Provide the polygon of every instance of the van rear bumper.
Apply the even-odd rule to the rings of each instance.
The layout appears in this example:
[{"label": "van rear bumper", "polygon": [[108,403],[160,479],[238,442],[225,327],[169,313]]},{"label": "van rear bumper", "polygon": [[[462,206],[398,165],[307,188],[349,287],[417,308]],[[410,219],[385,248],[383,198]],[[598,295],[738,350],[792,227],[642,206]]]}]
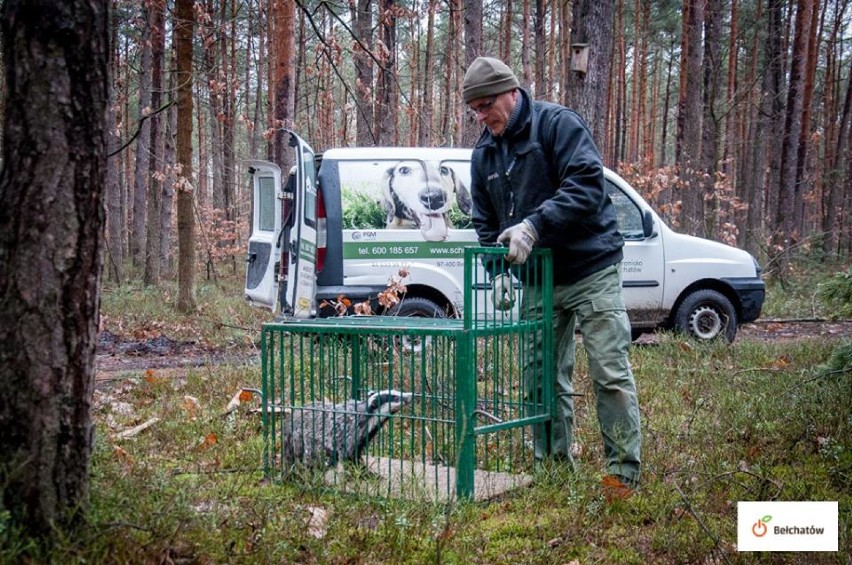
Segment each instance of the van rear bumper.
[{"label": "van rear bumper", "polygon": [[750,277],[748,278],[726,278],[720,279],[731,287],[738,297],[741,307],[739,323],[745,323],[755,321],[759,317],[765,298],[765,284],[759,277]]}]

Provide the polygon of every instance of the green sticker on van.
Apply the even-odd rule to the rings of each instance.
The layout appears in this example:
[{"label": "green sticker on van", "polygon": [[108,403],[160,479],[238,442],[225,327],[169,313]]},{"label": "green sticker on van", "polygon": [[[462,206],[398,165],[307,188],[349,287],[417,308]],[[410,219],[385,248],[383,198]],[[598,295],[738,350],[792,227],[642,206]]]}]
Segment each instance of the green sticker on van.
[{"label": "green sticker on van", "polygon": [[433,259],[458,258],[463,255],[465,247],[477,245],[477,242],[346,242],[343,251],[344,260],[349,259]]},{"label": "green sticker on van", "polygon": [[316,261],[317,248],[316,244],[310,241],[306,240],[301,240],[299,248],[299,253],[300,259],[315,263]]}]

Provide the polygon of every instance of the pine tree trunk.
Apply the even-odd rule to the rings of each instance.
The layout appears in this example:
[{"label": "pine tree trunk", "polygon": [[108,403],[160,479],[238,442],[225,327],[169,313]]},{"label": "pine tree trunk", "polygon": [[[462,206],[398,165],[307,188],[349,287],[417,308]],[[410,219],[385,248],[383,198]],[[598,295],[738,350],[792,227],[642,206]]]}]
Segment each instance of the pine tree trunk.
[{"label": "pine tree trunk", "polygon": [[426,48],[424,55],[423,97],[421,119],[418,137],[418,144],[423,147],[431,145],[433,137],[433,120],[435,103],[433,86],[434,60],[435,14],[437,8],[436,0],[428,0]]},{"label": "pine tree trunk", "polygon": [[291,159],[288,149],[289,141],[289,135],[280,128],[292,128],[295,105],[294,63],[295,59],[295,9],[293,3],[287,0],[276,0],[274,4],[274,23],[275,34],[272,40],[275,44],[273,89],[274,93],[274,162],[281,166],[283,171],[288,171]]},{"label": "pine tree trunk", "polygon": [[150,5],[150,18],[152,53],[152,90],[151,99],[152,107],[158,114],[151,116],[151,155],[149,173],[149,190],[147,196],[147,227],[144,278],[145,285],[158,285],[160,280],[160,224],[159,220],[162,186],[164,175],[163,151],[164,135],[163,127],[168,114],[159,112],[162,102],[163,80],[163,69],[165,54],[165,32],[164,28],[165,0],[153,0]]},{"label": "pine tree trunk", "polygon": [[795,209],[800,193],[800,188],[797,184],[798,140],[802,127],[804,86],[807,61],[807,39],[811,20],[812,0],[798,0],[794,41],[784,129],[781,148],[781,174],[774,227],[776,244],[781,246],[782,257],[787,257],[786,253],[800,238],[801,234],[797,233],[795,222]]},{"label": "pine tree trunk", "polygon": [[819,55],[818,50],[817,33],[819,26],[819,0],[813,0],[811,18],[807,42],[807,61],[805,67],[802,101],[802,123],[798,139],[796,174],[797,195],[795,205],[794,230],[804,235],[806,218],[805,210],[806,202],[805,187],[814,187],[814,178],[808,178],[809,168],[809,148],[811,144],[811,125],[812,107],[815,85],[816,66]]},{"label": "pine tree trunk", "polygon": [[[550,84],[550,77],[547,75],[548,71],[548,61],[552,62],[552,53],[548,53],[546,48],[547,42],[547,36],[545,32],[545,26],[547,18],[547,6],[544,0],[535,0],[534,27],[533,39],[535,50],[533,65],[534,87],[535,98],[543,100],[549,100],[551,95]],[[555,11],[551,10],[551,18],[555,15]]]},{"label": "pine tree trunk", "polygon": [[[482,50],[483,32],[482,20],[483,12],[482,0],[464,0],[464,44],[465,48],[464,67],[458,70],[459,75],[463,76],[464,72],[474,59],[483,54]],[[482,128],[475,117],[464,111],[461,115],[463,126],[460,145],[464,147],[473,147],[482,133]],[[460,91],[456,91],[459,98],[461,102]],[[507,64],[511,65],[510,61],[506,60]]]},{"label": "pine tree trunk", "polygon": [[704,174],[701,183],[703,187],[703,228],[698,234],[712,239],[718,238],[719,217],[721,204],[719,195],[715,189],[715,183],[718,160],[719,135],[719,119],[717,115],[715,103],[721,94],[722,76],[721,44],[722,0],[707,0],[705,12],[704,31],[704,55],[702,63],[703,88],[702,113],[701,169]]},{"label": "pine tree trunk", "polygon": [[368,51],[372,49],[373,43],[372,29],[373,25],[372,14],[372,0],[357,0],[357,11],[353,10],[354,27],[357,46],[353,57],[356,73],[356,82],[355,86],[357,115],[356,122],[356,143],[360,146],[375,146],[377,141],[373,128],[373,99],[374,89],[373,62]]},{"label": "pine tree trunk", "polygon": [[681,64],[681,78],[677,124],[676,160],[680,176],[686,187],[681,194],[682,207],[680,220],[681,228],[688,234],[698,234],[703,226],[702,186],[700,179],[701,126],[702,107],[701,86],[702,56],[701,41],[703,26],[703,0],[685,0],[684,7]]},{"label": "pine tree trunk", "polygon": [[[124,211],[122,207],[122,195],[121,172],[122,161],[120,154],[112,154],[118,151],[121,144],[117,131],[118,125],[115,109],[116,105],[116,92],[113,86],[108,112],[107,123],[108,154],[113,155],[108,158],[106,182],[107,186],[106,202],[107,206],[106,228],[107,246],[107,276],[109,280],[121,284],[124,279]],[[112,61],[114,69],[115,57]]]},{"label": "pine tree trunk", "polygon": [[[144,266],[145,260],[144,255],[146,248],[145,238],[146,236],[147,200],[149,172],[149,162],[151,121],[146,116],[151,110],[151,81],[152,65],[151,30],[149,25],[145,25],[141,29],[138,110],[139,130],[135,146],[135,169],[133,189],[133,204],[129,245],[130,253],[134,266]],[[149,6],[143,2],[141,18],[147,23],[149,19]]]},{"label": "pine tree trunk", "polygon": [[161,272],[174,273],[174,256],[172,250],[172,219],[174,210],[176,177],[175,172],[176,154],[177,108],[174,104],[169,108],[165,125],[164,158],[166,166],[166,175],[162,188],[160,208],[160,242]]},{"label": "pine tree trunk", "polygon": [[611,61],[613,0],[577,0],[574,5],[572,44],[587,43],[589,48],[588,67],[586,74],[571,70],[571,79],[569,83],[568,105],[574,109],[586,122],[598,147],[604,147],[606,106],[609,83],[609,66]]},{"label": "pine tree trunk", "polygon": [[3,167],[0,177],[0,331],[0,483],[3,487],[1,507],[10,514],[6,528],[21,527],[26,534],[41,541],[57,537],[61,530],[78,522],[87,503],[93,430],[90,414],[93,388],[102,259],[106,165],[106,122],[109,93],[109,2],[105,0],[5,0],[1,17],[5,101],[3,125]]},{"label": "pine tree trunk", "polygon": [[178,296],[177,307],[182,312],[187,313],[196,311],[195,290],[195,247],[194,192],[192,180],[192,134],[193,128],[192,67],[193,63],[192,42],[194,23],[193,0],[175,0],[174,42],[176,50],[177,108],[177,125],[176,158],[179,171],[176,178],[177,198],[178,260]]},{"label": "pine tree trunk", "polygon": [[379,60],[382,64],[379,70],[379,79],[377,109],[377,121],[378,141],[380,146],[391,146],[395,144],[394,139],[397,132],[396,129],[398,110],[397,106],[394,102],[398,85],[395,79],[397,71],[396,62],[396,20],[394,0],[379,0],[379,23],[380,35],[383,46]]}]

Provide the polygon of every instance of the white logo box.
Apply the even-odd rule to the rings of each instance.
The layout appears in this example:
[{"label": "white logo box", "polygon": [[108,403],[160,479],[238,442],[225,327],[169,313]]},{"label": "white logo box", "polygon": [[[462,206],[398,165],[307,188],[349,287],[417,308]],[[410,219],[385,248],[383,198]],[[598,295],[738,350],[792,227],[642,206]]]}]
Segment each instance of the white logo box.
[{"label": "white logo box", "polygon": [[737,503],[737,551],[819,551],[834,552],[838,551],[838,503],[834,501],[741,501]]}]

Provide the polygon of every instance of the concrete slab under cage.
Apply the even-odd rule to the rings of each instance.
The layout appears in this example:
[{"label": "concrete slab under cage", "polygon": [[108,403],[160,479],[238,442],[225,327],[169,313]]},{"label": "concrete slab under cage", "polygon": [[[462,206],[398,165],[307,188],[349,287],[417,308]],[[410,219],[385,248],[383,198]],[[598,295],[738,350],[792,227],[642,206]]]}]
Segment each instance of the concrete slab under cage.
[{"label": "concrete slab under cage", "polygon": [[[439,502],[446,502],[456,499],[456,467],[383,457],[366,457],[365,468],[354,476],[348,476],[342,481],[345,472],[340,466],[325,473],[325,483],[348,492],[368,494],[413,500],[429,500]],[[530,485],[533,481],[533,475],[483,470],[477,469],[474,473],[474,500],[483,501],[500,496],[514,489]]]}]

